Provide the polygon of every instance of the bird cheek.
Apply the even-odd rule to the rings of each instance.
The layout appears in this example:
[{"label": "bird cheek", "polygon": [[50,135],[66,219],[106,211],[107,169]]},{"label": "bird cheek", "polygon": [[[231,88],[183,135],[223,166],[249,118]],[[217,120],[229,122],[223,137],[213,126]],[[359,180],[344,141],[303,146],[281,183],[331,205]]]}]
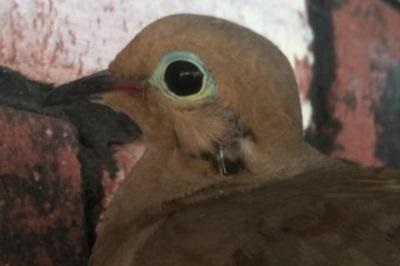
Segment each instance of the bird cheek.
[{"label": "bird cheek", "polygon": [[157,113],[159,113],[157,109],[157,105],[154,101],[154,97],[150,96],[146,96],[148,100],[144,100],[144,94],[140,93],[136,94],[120,91],[112,91],[107,93],[103,94],[103,99],[104,103],[112,108],[117,111],[122,112],[129,116],[141,129],[143,133],[147,135],[148,131],[147,128],[152,128],[158,124],[153,121],[157,119]]},{"label": "bird cheek", "polygon": [[139,105],[139,101],[136,98],[138,97],[131,97],[130,93],[119,91],[113,91],[105,93],[104,92],[102,99],[104,103],[112,108],[117,111],[119,111],[125,113],[131,117],[133,119],[141,108]]}]

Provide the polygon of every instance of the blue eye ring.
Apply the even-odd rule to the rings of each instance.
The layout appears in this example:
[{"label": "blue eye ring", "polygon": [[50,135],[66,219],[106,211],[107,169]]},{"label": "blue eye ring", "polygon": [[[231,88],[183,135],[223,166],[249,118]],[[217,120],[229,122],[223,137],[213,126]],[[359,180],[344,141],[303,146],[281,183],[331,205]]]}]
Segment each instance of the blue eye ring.
[{"label": "blue eye ring", "polygon": [[[174,51],[163,56],[149,81],[152,86],[158,88],[168,97],[176,100],[195,101],[203,100],[217,95],[217,88],[216,83],[209,70],[198,56],[191,52],[185,51]],[[196,86],[200,84],[200,88],[191,88],[189,92],[183,93],[178,93],[167,84],[171,82],[166,81],[166,73],[171,66],[179,63],[188,67],[197,72],[189,73],[191,74],[195,73],[195,77],[191,76],[188,78],[195,78]],[[186,82],[181,84],[191,84]],[[199,80],[201,75],[201,80]]]}]

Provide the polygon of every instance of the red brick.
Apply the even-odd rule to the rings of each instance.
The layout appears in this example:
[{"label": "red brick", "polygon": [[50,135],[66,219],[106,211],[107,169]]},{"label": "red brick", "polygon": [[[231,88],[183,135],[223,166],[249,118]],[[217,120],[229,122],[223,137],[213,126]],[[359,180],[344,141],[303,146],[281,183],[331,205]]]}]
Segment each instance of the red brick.
[{"label": "red brick", "polygon": [[334,34],[334,43],[336,58],[336,78],[328,100],[334,109],[333,116],[340,121],[342,127],[335,139],[336,148],[333,152],[334,156],[360,162],[367,165],[381,165],[382,161],[376,156],[377,134],[379,130],[374,117],[374,108],[379,104],[379,100],[383,92],[388,70],[400,60],[400,12],[383,1],[369,0],[353,0],[351,1],[340,1],[333,9],[332,19]]},{"label": "red brick", "polygon": [[37,114],[30,113],[0,106],[0,236],[0,265],[84,265],[88,256],[81,193],[81,185],[80,164],[77,158],[78,146],[73,127],[63,121]]}]

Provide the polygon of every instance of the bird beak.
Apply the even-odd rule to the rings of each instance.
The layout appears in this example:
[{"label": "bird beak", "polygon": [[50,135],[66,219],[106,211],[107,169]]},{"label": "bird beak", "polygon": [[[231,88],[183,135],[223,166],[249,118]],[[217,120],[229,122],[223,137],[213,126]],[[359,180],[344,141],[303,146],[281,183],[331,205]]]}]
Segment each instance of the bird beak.
[{"label": "bird beak", "polygon": [[44,104],[46,106],[69,104],[82,100],[101,101],[103,93],[115,91],[124,91],[128,93],[136,93],[141,91],[142,84],[140,82],[122,79],[117,77],[107,70],[104,70],[79,79],[59,86],[53,89],[45,99]]}]

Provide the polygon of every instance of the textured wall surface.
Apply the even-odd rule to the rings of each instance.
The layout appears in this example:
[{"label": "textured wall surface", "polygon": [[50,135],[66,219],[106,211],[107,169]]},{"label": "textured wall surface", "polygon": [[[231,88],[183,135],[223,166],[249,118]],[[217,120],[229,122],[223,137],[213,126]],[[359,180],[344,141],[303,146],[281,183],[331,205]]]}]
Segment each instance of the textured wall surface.
[{"label": "textured wall surface", "polygon": [[86,265],[90,250],[95,238],[95,231],[101,214],[111,198],[112,194],[143,153],[144,147],[141,143],[135,140],[141,133],[137,126],[126,116],[102,105],[81,101],[66,105],[43,107],[42,102],[52,87],[46,84],[31,81],[22,75],[5,67],[0,67],[0,252],[0,265]]},{"label": "textured wall surface", "polygon": [[359,162],[366,165],[385,165],[393,167],[400,167],[400,118],[399,113],[400,103],[398,94],[400,93],[399,78],[400,48],[400,5],[395,1],[359,0],[335,1],[330,2],[309,1],[309,18],[314,30],[315,41],[313,45],[313,52],[316,59],[314,64],[310,96],[314,113],[313,125],[309,139],[315,146],[327,154]]},{"label": "textured wall surface", "polygon": [[[0,219],[0,265],[55,265],[81,265],[85,262],[88,252],[87,245],[81,244],[86,242],[82,200],[80,166],[77,156],[78,146],[72,127],[58,120],[25,112],[21,112],[11,108],[0,107]],[[42,137],[32,139],[31,135]]]}]

